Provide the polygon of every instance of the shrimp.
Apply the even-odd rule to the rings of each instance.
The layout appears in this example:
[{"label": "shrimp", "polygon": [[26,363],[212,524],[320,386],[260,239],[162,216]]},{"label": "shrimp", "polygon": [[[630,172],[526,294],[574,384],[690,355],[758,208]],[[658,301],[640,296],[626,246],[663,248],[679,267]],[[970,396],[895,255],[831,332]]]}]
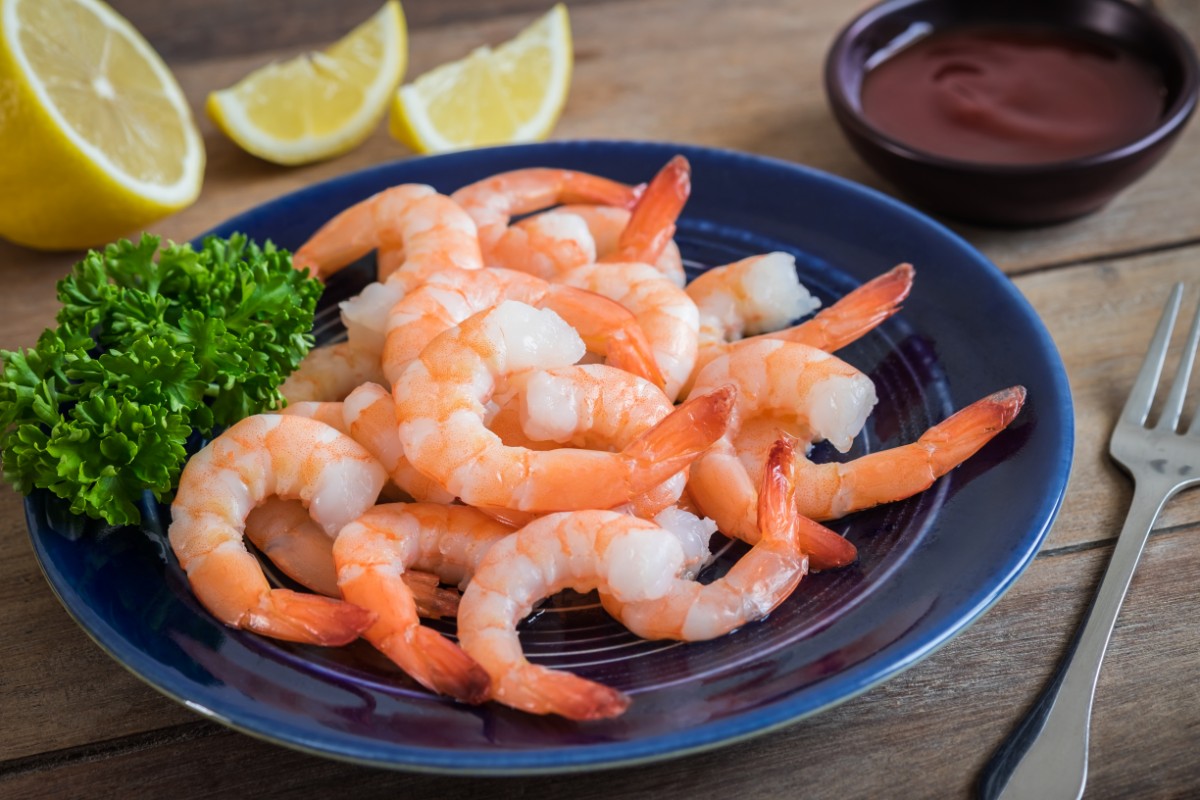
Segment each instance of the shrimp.
[{"label": "shrimp", "polygon": [[[901,264],[857,288],[804,322],[785,328],[789,321],[809,312],[819,304],[815,299],[800,297],[808,294],[795,278],[794,261],[783,254],[769,254],[712,270],[700,276],[686,288],[701,309],[700,345],[695,368],[697,372],[713,359],[745,342],[761,339],[776,339],[804,344],[830,352],[836,351],[865,335],[896,313],[912,288],[914,270],[910,264]],[[766,314],[756,311],[754,305],[734,298],[768,297],[773,293],[786,297],[800,286],[795,296],[800,299],[776,304],[770,301],[775,313]],[[769,277],[765,273],[766,268],[773,272]]]},{"label": "shrimp", "polygon": [[[308,588],[330,597],[341,598],[333,555],[333,541],[320,526],[315,523],[299,500],[270,498],[247,515],[245,533],[247,538],[277,567],[294,580]],[[440,588],[438,576],[425,572],[407,571],[402,575],[414,598],[419,614],[429,617],[452,617],[457,613],[458,593],[453,590]]]},{"label": "shrimp", "polygon": [[[603,365],[577,365],[532,373],[519,383],[519,388],[500,408],[487,425],[506,444],[544,450],[547,443],[592,449],[620,451],[671,413],[675,407],[659,387],[628,372]],[[679,501],[686,485],[686,468],[643,495],[631,499],[628,510],[639,517],[650,518]]]},{"label": "shrimp", "polygon": [[638,263],[606,263],[581,266],[561,276],[562,283],[592,291],[616,301],[630,310],[649,343],[657,367],[663,378],[663,388],[670,399],[675,400],[693,372],[698,351],[699,337],[699,312],[692,299],[654,268]]},{"label": "shrimp", "polygon": [[[868,454],[848,462],[814,463],[803,458],[797,462],[797,502],[800,513],[822,520],[834,519],[881,504],[907,498],[929,488],[936,480],[967,460],[1015,419],[1023,405],[1026,394],[1023,386],[1013,386],[991,394],[967,406],[925,431],[915,442]],[[753,464],[756,449],[746,437],[739,437],[738,446],[743,454],[743,462]]]},{"label": "shrimp", "polygon": [[[688,492],[702,513],[716,521],[722,533],[754,544],[759,536],[757,521],[757,479],[761,464],[747,464],[737,438],[760,421],[772,443],[782,431],[807,443],[827,439],[841,452],[848,450],[877,400],[874,385],[863,373],[828,353],[804,345],[774,340],[759,340],[745,344],[710,363],[700,374],[691,392],[702,393],[709,387],[731,384],[738,388],[736,409],[724,436],[690,468]],[[813,570],[852,562],[856,556],[853,546],[831,531],[824,535],[825,528],[805,526],[799,531],[805,551],[810,554]],[[802,506],[798,513],[808,517],[815,517]],[[753,459],[766,455],[756,450]]]},{"label": "shrimp", "polygon": [[460,579],[471,573],[490,547],[510,534],[513,530],[470,507],[435,504],[398,504],[377,505],[343,528],[333,546],[338,585],[347,601],[377,613],[376,620],[362,635],[423,686],[471,704],[485,701],[491,691],[488,674],[454,643],[420,623],[416,604],[404,577],[412,566]]},{"label": "shrimp", "polygon": [[366,382],[383,382],[385,378],[379,354],[348,341],[311,349],[296,369],[280,386],[280,393],[290,403],[340,401],[356,387]]},{"label": "shrimp", "polygon": [[459,189],[450,196],[475,220],[485,263],[495,264],[492,253],[499,240],[507,234],[511,217],[531,213],[564,203],[593,203],[631,208],[639,197],[640,189],[584,172],[549,168],[525,168],[498,174]]},{"label": "shrimp", "polygon": [[394,382],[404,367],[438,334],[505,299],[516,300],[538,307],[553,309],[579,332],[590,351],[607,358],[608,363],[661,384],[662,380],[652,349],[634,314],[622,305],[608,298],[573,287],[550,283],[534,276],[506,269],[490,268],[472,271],[460,270],[441,273],[397,303],[391,310],[383,356],[384,375]]},{"label": "shrimp", "polygon": [[490,263],[530,273],[551,280],[574,268],[595,262],[644,262],[652,265],[677,286],[683,287],[686,278],[678,248],[673,241],[676,220],[690,192],[690,168],[685,158],[677,157],[670,161],[648,186],[632,212],[617,206],[574,204],[528,218],[512,225],[490,250]]},{"label": "shrimp", "polygon": [[507,445],[485,426],[493,394],[510,376],[528,370],[572,366],[584,353],[584,344],[576,332],[551,310],[539,310],[515,301],[506,301],[437,336],[405,369],[393,388],[402,449],[413,466],[470,505],[542,512],[582,508],[610,508],[630,501],[682,470],[724,432],[733,402],[733,390],[727,387],[692,399],[617,453],[565,448],[541,452]]},{"label": "shrimp", "polygon": [[598,588],[621,603],[655,600],[667,594],[687,561],[680,540],[652,522],[612,511],[584,510],[546,515],[537,519],[490,547],[463,594],[458,616],[458,635],[462,648],[490,674],[493,700],[535,714],[556,714],[579,721],[615,717],[627,708],[630,699],[619,691],[569,673],[530,663],[525,657],[515,627],[532,609],[535,603],[562,590],[588,591]]},{"label": "shrimp", "polygon": [[[711,362],[699,375],[693,393],[731,383],[739,388],[738,407],[725,436],[691,467],[688,491],[701,511],[716,521],[722,532],[753,544],[758,538],[755,516],[757,505],[756,481],[764,447],[782,430],[808,443],[826,437],[840,451],[845,453],[875,402],[875,390],[867,378],[834,357],[806,345],[776,340],[750,342]],[[796,461],[796,508],[801,515],[818,520],[834,519],[881,503],[906,498],[929,487],[933,481],[970,457],[1014,419],[1024,401],[1024,388],[1014,386],[976,402],[926,432],[917,442],[842,463],[815,464],[803,458]],[[806,540],[802,530],[802,545],[811,558],[813,569],[822,569],[853,561],[852,545],[840,539]]]},{"label": "shrimp", "polygon": [[770,448],[759,493],[757,520],[760,536],[756,544],[720,579],[704,585],[682,574],[674,579],[668,592],[658,597],[625,603],[611,595],[601,593],[603,607],[633,632],[642,638],[700,641],[719,637],[749,622],[763,618],[791,594],[808,571],[808,558],[801,548],[799,529],[803,526],[820,528],[819,524],[797,514],[794,496],[795,484],[792,467],[795,458],[793,441],[783,437]]},{"label": "shrimp", "polygon": [[450,267],[469,269],[482,267],[482,259],[475,224],[462,208],[430,187],[418,184],[405,184],[384,190],[344,210],[324,225],[296,251],[292,261],[296,268],[309,268],[316,277],[324,278],[374,250],[403,248],[403,270],[425,276]]},{"label": "shrimp", "polygon": [[373,614],[350,604],[326,597],[270,587],[257,560],[247,550],[242,539],[246,517],[254,507],[271,495],[303,500],[314,520],[330,535],[373,505],[386,479],[383,467],[360,445],[328,425],[305,417],[268,414],[247,417],[229,428],[189,460],[181,475],[167,537],[200,603],[224,624],[287,640],[327,645],[345,644],[358,636],[372,622]]}]

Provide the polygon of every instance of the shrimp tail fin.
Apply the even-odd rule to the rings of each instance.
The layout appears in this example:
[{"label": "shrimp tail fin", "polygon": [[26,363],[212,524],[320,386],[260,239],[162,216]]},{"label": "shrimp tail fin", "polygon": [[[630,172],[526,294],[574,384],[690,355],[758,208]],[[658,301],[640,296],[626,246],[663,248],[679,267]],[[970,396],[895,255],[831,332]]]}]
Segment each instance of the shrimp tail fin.
[{"label": "shrimp tail fin", "polygon": [[328,646],[340,646],[353,641],[374,623],[375,614],[354,604],[320,595],[307,594],[284,589],[272,589],[263,595],[256,607],[247,612],[240,626],[264,635],[284,640]]},{"label": "shrimp tail fin", "polygon": [[903,263],[859,287],[816,314],[813,318],[791,328],[765,335],[766,338],[798,342],[829,352],[835,351],[855,341],[877,327],[897,312],[911,290],[915,273],[911,264]]},{"label": "shrimp tail fin", "polygon": [[503,694],[502,703],[536,714],[556,714],[572,720],[593,720],[617,717],[629,707],[630,698],[620,691],[569,673],[526,663],[520,670],[522,676],[516,680],[504,680],[497,694]]},{"label": "shrimp tail fin", "polygon": [[636,324],[628,329],[614,333],[609,339],[606,363],[612,366],[646,379],[661,389],[665,389],[665,379],[655,359],[653,351],[641,328]]},{"label": "shrimp tail fin", "polygon": [[675,234],[677,220],[690,194],[691,187],[689,162],[681,155],[677,155],[666,164],[650,183],[633,209],[630,221],[620,236],[616,250],[602,260],[624,262],[655,263]]},{"label": "shrimp tail fin", "polygon": [[690,399],[678,407],[656,425],[644,432],[621,452],[634,464],[633,474],[637,489],[631,495],[640,494],[682,470],[702,454],[726,432],[738,394],[735,386],[727,384],[715,390]]},{"label": "shrimp tail fin", "polygon": [[480,704],[490,699],[491,691],[489,674],[456,644],[435,631],[418,625],[407,629],[406,634],[410,639],[402,655],[394,655],[385,640],[379,648],[399,664],[408,674],[428,689],[454,698],[467,704]]},{"label": "shrimp tail fin", "polygon": [[441,587],[437,576],[429,573],[408,570],[401,576],[411,593],[419,614],[428,618],[451,618],[456,616],[461,594],[455,590]]},{"label": "shrimp tail fin", "polygon": [[808,554],[810,571],[819,571],[847,566],[857,560],[857,549],[855,545],[827,527],[803,516],[797,537],[800,548]]},{"label": "shrimp tail fin", "polygon": [[1018,385],[999,391],[977,401],[957,412],[922,435],[916,443],[930,448],[930,467],[936,477],[943,475],[973,455],[1014,420],[1024,403],[1026,392],[1024,387]]}]

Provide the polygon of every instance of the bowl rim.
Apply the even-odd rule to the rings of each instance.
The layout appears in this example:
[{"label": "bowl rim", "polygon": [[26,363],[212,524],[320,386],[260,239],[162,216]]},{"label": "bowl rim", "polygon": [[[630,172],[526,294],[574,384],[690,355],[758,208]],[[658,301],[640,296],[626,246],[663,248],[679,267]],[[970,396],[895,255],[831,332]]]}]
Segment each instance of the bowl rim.
[{"label": "bowl rim", "polygon": [[868,28],[897,13],[944,0],[884,0],[859,13],[838,32],[827,52],[824,64],[823,79],[827,99],[839,123],[852,130],[857,137],[908,161],[944,170],[1000,177],[1039,176],[1083,170],[1114,163],[1146,152],[1178,133],[1196,109],[1200,92],[1200,62],[1190,41],[1172,22],[1149,5],[1127,0],[1086,0],[1095,4],[1116,4],[1139,15],[1171,44],[1170,53],[1181,69],[1182,80],[1179,92],[1155,128],[1132,142],[1092,154],[1059,161],[1024,164],[980,162],[944,156],[912,146],[884,132],[869,121],[850,95],[843,77],[841,67],[848,57],[849,49]]}]

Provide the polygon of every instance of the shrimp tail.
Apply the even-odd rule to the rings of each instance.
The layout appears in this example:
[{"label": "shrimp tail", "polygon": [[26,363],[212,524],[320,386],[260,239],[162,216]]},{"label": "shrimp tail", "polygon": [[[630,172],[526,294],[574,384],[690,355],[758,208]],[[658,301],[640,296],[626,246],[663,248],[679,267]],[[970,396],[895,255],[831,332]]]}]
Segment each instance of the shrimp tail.
[{"label": "shrimp tail", "polygon": [[943,475],[973,455],[1014,420],[1024,403],[1026,391],[1023,386],[1017,385],[994,393],[962,409],[927,431],[916,443],[930,449],[930,467],[935,476]]},{"label": "shrimp tail", "polygon": [[629,222],[619,239],[617,249],[603,259],[606,261],[633,262],[655,264],[675,234],[676,222],[690,194],[690,163],[681,155],[677,155],[666,164],[649,184],[634,208]]},{"label": "shrimp tail", "polygon": [[629,706],[630,698],[620,691],[566,672],[527,663],[519,668],[522,674],[518,680],[505,679],[497,696],[507,705],[536,714],[556,714],[569,719],[582,721],[612,718],[621,715]]},{"label": "shrimp tail", "polygon": [[447,695],[465,703],[480,704],[490,699],[490,678],[486,671],[457,645],[434,630],[417,625],[409,627],[398,634],[406,640],[397,647],[396,635],[373,643],[419,683],[432,691]]},{"label": "shrimp tail", "polygon": [[642,329],[635,325],[629,329],[614,332],[609,338],[606,362],[610,365],[648,380],[660,389],[664,389],[666,381],[657,363],[652,349]]},{"label": "shrimp tail", "polygon": [[452,618],[456,616],[461,594],[455,590],[441,587],[438,577],[431,573],[408,570],[401,576],[412,595],[419,614],[427,618]]},{"label": "shrimp tail", "polygon": [[328,646],[343,646],[356,639],[374,623],[375,614],[356,605],[319,595],[300,593],[285,589],[274,589],[263,594],[258,604],[247,612],[239,626],[261,634],[284,640]]},{"label": "shrimp tail", "polygon": [[809,555],[809,566],[811,571],[819,571],[844,567],[856,561],[858,556],[856,546],[829,528],[805,517],[801,517],[802,521],[798,533],[799,548]]},{"label": "shrimp tail", "polygon": [[806,344],[828,352],[833,352],[857,340],[881,324],[897,312],[911,290],[914,277],[914,269],[911,264],[903,263],[852,291],[833,304],[817,313],[813,318],[791,328],[764,335],[764,338],[778,339]]},{"label": "shrimp tail", "polygon": [[727,384],[711,392],[689,399],[656,425],[643,433],[621,452],[635,464],[635,473],[643,476],[648,485],[633,493],[639,494],[682,470],[724,435],[734,409],[737,391],[733,385]]}]

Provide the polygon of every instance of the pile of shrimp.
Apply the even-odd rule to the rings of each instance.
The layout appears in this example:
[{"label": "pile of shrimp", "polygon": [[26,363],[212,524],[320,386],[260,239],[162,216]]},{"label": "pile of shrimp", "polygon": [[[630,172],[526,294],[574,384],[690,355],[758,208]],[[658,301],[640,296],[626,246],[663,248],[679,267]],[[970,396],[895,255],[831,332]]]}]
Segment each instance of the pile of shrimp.
[{"label": "pile of shrimp", "polygon": [[[387,189],[335,216],[295,253],[294,264],[324,278],[375,250],[379,278],[342,307],[346,341],[315,349],[283,387],[288,407],[234,424],[187,463],[172,508],[169,541],[199,601],[222,623],[272,637],[328,647],[364,638],[425,688],[465,703],[493,701],[529,712],[585,720],[619,716],[631,700],[615,688],[531,663],[523,654],[516,627],[538,604],[561,590],[597,591],[606,611],[642,638],[693,641],[713,639],[761,618],[787,599],[809,571],[840,568],[856,560],[855,546],[819,522],[911,496],[971,456],[1014,419],[1024,402],[1023,387],[1006,388],[959,411],[909,444],[841,463],[813,463],[806,455],[821,440],[846,453],[877,401],[869,377],[833,354],[894,315],[911,289],[915,270],[903,263],[824,309],[800,284],[792,255],[776,251],[714,268],[687,284],[673,233],[691,188],[689,164],[678,156],[642,187],[563,169],[524,169],[496,175],[445,196],[422,184]],[[698,581],[716,531],[750,546],[726,575],[705,584]],[[267,559],[310,592],[273,587],[246,539]],[[426,617],[456,618],[457,642],[421,622]]]}]

